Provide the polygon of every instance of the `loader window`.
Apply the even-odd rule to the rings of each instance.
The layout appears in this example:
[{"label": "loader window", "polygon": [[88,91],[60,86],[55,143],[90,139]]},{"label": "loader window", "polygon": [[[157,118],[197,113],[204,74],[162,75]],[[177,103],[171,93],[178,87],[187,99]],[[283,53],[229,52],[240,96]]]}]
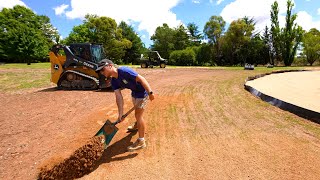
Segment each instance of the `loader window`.
[{"label": "loader window", "polygon": [[96,63],[100,62],[101,60],[105,58],[105,57],[102,46],[100,45],[92,45],[91,47],[92,61]]},{"label": "loader window", "polygon": [[84,60],[90,61],[90,52],[88,48],[84,47],[82,48],[81,49],[81,58],[86,59]]},{"label": "loader window", "polygon": [[73,47],[71,48],[70,48],[73,54],[76,56],[80,57],[81,55],[80,51],[81,53],[81,48],[79,47]]},{"label": "loader window", "polygon": [[82,46],[75,46],[71,48],[72,54],[73,52],[75,56],[80,57],[83,59],[90,61],[90,53],[89,48]]}]

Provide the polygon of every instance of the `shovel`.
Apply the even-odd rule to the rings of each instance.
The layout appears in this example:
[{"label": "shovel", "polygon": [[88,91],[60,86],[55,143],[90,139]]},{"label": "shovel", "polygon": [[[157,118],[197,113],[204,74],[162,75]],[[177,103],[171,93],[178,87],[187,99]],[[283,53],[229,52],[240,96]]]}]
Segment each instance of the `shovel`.
[{"label": "shovel", "polygon": [[104,137],[104,142],[101,142],[105,144],[105,150],[109,144],[116,133],[117,133],[118,129],[115,125],[116,125],[129,115],[135,108],[139,106],[147,100],[147,97],[144,98],[144,99],[133,107],[118,120],[117,121],[112,123],[109,119],[108,119],[100,129],[95,135],[95,136],[99,136],[103,135]]}]

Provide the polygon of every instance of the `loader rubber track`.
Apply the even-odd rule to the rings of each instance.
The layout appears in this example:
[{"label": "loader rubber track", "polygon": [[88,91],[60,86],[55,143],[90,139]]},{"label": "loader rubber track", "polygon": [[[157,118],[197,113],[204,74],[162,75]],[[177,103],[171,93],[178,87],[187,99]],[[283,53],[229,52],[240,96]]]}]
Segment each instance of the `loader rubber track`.
[{"label": "loader rubber track", "polygon": [[61,77],[58,83],[58,89],[69,90],[93,90],[98,89],[99,83],[99,81],[94,77],[89,76],[84,74],[77,71],[67,70],[69,71],[64,72]]}]

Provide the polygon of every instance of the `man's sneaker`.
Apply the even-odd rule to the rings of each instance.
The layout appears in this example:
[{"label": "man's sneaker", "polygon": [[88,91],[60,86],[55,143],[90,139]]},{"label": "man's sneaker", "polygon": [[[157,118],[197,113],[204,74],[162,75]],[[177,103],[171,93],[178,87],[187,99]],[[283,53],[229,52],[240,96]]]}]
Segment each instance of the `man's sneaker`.
[{"label": "man's sneaker", "polygon": [[127,129],[129,132],[133,132],[138,130],[137,126],[137,122],[136,121],[133,125],[130,126],[129,125]]},{"label": "man's sneaker", "polygon": [[128,151],[130,152],[140,149],[147,147],[146,146],[145,140],[141,140],[137,139],[135,143],[132,145],[128,147],[127,148]]}]

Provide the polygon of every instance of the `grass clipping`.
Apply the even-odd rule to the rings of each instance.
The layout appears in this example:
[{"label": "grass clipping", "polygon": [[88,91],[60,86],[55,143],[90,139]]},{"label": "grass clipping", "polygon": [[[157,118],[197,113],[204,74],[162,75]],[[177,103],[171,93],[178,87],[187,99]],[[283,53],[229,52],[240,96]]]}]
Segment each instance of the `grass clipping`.
[{"label": "grass clipping", "polygon": [[91,172],[93,169],[96,161],[100,159],[103,153],[104,149],[104,143],[102,143],[104,138],[103,136],[95,136],[89,140],[86,144],[75,151],[70,157],[55,164],[53,166],[47,165],[41,168],[38,175],[38,179],[72,179],[79,178]]}]

